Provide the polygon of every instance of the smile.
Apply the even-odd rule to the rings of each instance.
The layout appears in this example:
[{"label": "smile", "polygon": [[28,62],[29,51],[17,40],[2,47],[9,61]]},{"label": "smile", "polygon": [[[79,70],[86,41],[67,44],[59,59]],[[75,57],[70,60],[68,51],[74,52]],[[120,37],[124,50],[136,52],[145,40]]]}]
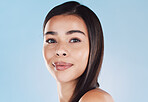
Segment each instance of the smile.
[{"label": "smile", "polygon": [[53,65],[54,66],[56,70],[61,71],[63,71],[71,67],[72,65],[73,67],[73,64],[64,62],[57,62],[53,63]]}]

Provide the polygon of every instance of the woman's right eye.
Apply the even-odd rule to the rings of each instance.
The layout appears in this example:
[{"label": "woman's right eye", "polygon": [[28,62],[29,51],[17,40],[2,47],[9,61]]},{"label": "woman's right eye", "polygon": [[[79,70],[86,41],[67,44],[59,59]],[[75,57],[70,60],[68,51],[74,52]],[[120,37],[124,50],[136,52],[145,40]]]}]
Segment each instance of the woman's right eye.
[{"label": "woman's right eye", "polygon": [[56,40],[52,39],[47,39],[46,42],[50,44],[52,43],[56,43]]}]

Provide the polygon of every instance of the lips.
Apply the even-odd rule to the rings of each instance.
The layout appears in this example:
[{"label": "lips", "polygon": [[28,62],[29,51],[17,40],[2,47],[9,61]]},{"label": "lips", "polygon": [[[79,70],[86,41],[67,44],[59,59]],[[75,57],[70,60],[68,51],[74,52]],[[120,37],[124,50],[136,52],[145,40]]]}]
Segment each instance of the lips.
[{"label": "lips", "polygon": [[55,70],[61,71],[65,70],[71,67],[72,65],[73,67],[73,64],[64,62],[56,62],[52,64],[54,65],[53,66],[57,69]]}]

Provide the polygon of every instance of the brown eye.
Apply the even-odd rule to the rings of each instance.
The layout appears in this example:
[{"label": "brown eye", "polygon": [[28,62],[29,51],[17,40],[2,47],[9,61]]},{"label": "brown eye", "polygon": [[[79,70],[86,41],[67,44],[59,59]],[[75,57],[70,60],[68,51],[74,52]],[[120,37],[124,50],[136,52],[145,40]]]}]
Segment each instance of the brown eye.
[{"label": "brown eye", "polygon": [[49,39],[45,41],[50,44],[53,43],[57,43],[56,40],[52,39]]},{"label": "brown eye", "polygon": [[72,43],[82,42],[78,39],[76,38],[75,38],[74,38],[69,41]]}]

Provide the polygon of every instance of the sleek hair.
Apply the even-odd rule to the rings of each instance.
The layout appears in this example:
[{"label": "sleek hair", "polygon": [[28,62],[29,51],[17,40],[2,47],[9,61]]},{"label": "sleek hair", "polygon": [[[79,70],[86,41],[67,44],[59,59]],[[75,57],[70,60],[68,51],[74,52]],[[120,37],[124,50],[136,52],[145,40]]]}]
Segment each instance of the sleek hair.
[{"label": "sleek hair", "polygon": [[44,35],[44,30],[47,22],[53,17],[59,15],[76,15],[82,18],[84,21],[87,27],[89,40],[89,47],[90,45],[89,53],[89,57],[88,61],[87,66],[84,72],[79,78],[73,94],[70,100],[70,102],[78,102],[83,95],[88,91],[95,88],[99,87],[99,85],[97,81],[98,79],[98,75],[99,75],[102,63],[104,51],[104,41],[102,28],[99,20],[95,13],[92,10],[85,6],[75,1],[69,1],[55,7],[48,13],[44,21],[43,28],[43,33]]}]

